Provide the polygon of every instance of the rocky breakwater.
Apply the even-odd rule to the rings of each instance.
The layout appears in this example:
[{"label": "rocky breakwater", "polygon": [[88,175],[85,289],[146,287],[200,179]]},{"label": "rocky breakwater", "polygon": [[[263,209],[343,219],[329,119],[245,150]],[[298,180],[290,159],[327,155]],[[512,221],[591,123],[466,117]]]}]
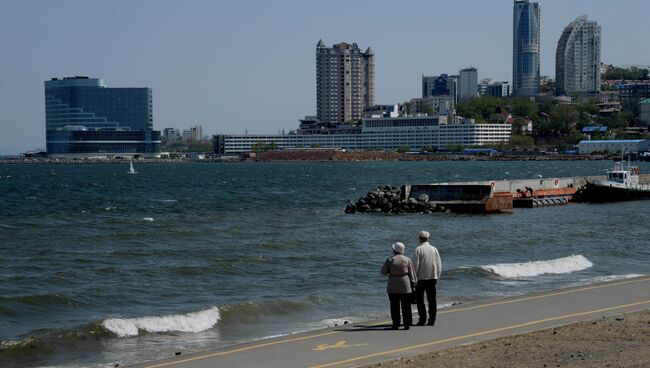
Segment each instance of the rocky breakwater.
[{"label": "rocky breakwater", "polygon": [[349,214],[354,213],[377,213],[394,214],[417,213],[427,214],[436,213],[451,213],[449,209],[430,200],[428,194],[422,194],[415,198],[404,198],[404,191],[397,187],[385,186],[381,186],[376,189],[369,191],[365,196],[356,201],[349,201],[345,209],[345,213]]}]

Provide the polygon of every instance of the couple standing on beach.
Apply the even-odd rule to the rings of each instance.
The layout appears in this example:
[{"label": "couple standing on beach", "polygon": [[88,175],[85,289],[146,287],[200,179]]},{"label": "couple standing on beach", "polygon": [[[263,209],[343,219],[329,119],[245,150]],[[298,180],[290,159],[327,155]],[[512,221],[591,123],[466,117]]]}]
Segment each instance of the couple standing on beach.
[{"label": "couple standing on beach", "polygon": [[[382,266],[381,273],[389,276],[387,290],[389,298],[392,323],[392,329],[398,329],[400,322],[400,306],[402,310],[404,329],[408,330],[412,324],[411,305],[415,292],[415,296],[419,318],[417,325],[422,326],[426,324],[432,327],[435,323],[437,312],[436,285],[441,273],[441,260],[438,250],[429,243],[430,234],[424,230],[418,234],[420,245],[415,249],[414,261],[404,255],[405,247],[403,243],[397,242],[392,245],[394,255],[386,260]],[[427,311],[424,300],[425,292],[429,306],[428,323],[427,319]]]}]

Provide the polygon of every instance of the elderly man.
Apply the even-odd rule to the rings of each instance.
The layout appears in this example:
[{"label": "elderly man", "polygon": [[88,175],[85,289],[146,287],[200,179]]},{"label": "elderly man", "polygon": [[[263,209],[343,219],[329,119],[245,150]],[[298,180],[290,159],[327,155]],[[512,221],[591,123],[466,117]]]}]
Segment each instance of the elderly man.
[{"label": "elderly man", "polygon": [[414,264],[415,272],[418,280],[416,288],[417,302],[417,308],[419,317],[418,326],[424,326],[427,316],[427,312],[424,300],[424,294],[426,293],[429,306],[429,314],[428,325],[431,326],[435,325],[437,313],[436,288],[437,280],[440,278],[442,265],[440,256],[438,250],[433,246],[429,244],[429,240],[430,234],[424,230],[419,233],[419,239],[420,245],[415,249]]}]

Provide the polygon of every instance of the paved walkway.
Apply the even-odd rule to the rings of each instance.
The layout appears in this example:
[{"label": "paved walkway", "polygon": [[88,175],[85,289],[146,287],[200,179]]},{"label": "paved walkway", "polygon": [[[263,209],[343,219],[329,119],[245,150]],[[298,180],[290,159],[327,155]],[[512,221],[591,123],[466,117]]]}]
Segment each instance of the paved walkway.
[{"label": "paved walkway", "polygon": [[213,351],[181,356],[166,360],[140,365],[136,367],[204,368],[211,367],[319,367],[355,367],[448,348],[464,344],[471,343],[548,328],[560,325],[641,310],[650,309],[650,276],[637,278],[509,298],[459,306],[439,311],[436,326],[413,327],[409,330],[387,330],[390,321],[371,322],[311,332],[228,347]]}]

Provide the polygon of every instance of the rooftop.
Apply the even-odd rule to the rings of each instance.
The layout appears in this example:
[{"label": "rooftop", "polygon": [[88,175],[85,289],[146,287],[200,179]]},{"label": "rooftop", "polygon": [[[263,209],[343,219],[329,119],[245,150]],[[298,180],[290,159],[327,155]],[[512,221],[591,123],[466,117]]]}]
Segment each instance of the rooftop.
[{"label": "rooftop", "polygon": [[614,144],[619,143],[639,143],[647,141],[646,139],[639,139],[635,140],[584,140],[579,142],[579,144],[591,144],[606,143],[610,143]]}]

